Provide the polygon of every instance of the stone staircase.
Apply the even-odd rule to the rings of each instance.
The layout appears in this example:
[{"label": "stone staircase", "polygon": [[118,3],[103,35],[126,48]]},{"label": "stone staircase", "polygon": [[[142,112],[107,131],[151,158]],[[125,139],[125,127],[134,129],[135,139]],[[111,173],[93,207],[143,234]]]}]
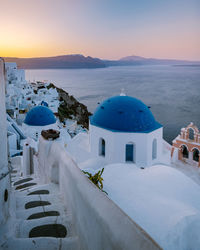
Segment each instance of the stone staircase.
[{"label": "stone staircase", "polygon": [[31,176],[25,177],[21,177],[20,166],[16,165],[13,165],[13,170],[11,176],[12,189],[11,194],[11,206],[14,206],[11,210],[11,217],[13,218],[10,227],[9,237],[7,239],[0,247],[0,249],[15,249],[19,250],[46,249],[51,250],[55,249],[64,250],[76,250],[80,249],[79,240],[74,230],[72,222],[72,217],[67,208],[63,204],[62,198],[60,194],[58,185],[53,183],[43,185],[39,184],[39,180]]}]

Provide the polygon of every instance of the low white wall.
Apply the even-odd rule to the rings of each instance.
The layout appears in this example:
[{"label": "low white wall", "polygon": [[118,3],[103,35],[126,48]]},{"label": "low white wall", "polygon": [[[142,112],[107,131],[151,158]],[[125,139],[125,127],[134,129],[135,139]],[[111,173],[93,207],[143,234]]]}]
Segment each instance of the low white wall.
[{"label": "low white wall", "polygon": [[[5,98],[5,79],[4,62],[2,58],[0,58],[0,238],[1,236],[1,228],[3,228],[2,224],[6,223],[6,221],[9,215],[9,208],[10,188],[10,182],[8,173],[8,169],[7,144],[7,128],[6,119]],[[6,191],[8,191],[8,198],[5,202],[4,196]]]},{"label": "low white wall", "polygon": [[[1,230],[2,229],[3,231],[4,226],[7,221],[8,218],[10,214],[9,214],[10,196],[10,182],[9,173],[7,176],[1,179],[0,180],[0,239],[2,235]],[[7,166],[1,169],[0,170],[0,176],[8,172],[8,170]],[[5,200],[5,195],[7,191],[7,200]],[[0,248],[1,250],[1,246]]]},{"label": "low white wall", "polygon": [[0,146],[0,169],[6,166],[8,161],[7,156],[7,130],[6,117],[5,98],[5,78],[4,63],[3,59],[0,58],[0,129],[1,133]]},{"label": "low white wall", "polygon": [[114,203],[105,194],[95,187],[81,171],[63,148],[56,142],[45,141],[41,136],[40,140],[38,154],[38,173],[43,182],[47,183],[51,181],[59,183],[60,190],[63,196],[64,203],[68,210],[72,215],[74,228],[80,240],[80,248],[89,250],[118,249],[128,250],[159,249],[161,248]]}]

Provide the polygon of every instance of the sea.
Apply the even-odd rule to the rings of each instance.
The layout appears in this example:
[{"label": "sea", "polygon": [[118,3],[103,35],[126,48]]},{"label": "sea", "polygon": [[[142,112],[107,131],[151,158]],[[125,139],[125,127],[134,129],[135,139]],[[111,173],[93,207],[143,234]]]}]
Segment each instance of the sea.
[{"label": "sea", "polygon": [[94,69],[62,69],[28,70],[25,71],[27,81],[44,81],[51,82],[58,87],[63,89],[71,95],[87,106],[89,111],[93,112],[100,102],[111,96],[119,95],[122,91],[127,95],[137,98],[144,102],[146,105],[151,107],[151,111],[158,122],[162,124],[164,132],[163,136],[165,140],[171,144],[173,139],[180,133],[180,129],[187,126],[191,121],[200,128],[200,66],[194,66],[159,65],[149,66],[119,66]]}]

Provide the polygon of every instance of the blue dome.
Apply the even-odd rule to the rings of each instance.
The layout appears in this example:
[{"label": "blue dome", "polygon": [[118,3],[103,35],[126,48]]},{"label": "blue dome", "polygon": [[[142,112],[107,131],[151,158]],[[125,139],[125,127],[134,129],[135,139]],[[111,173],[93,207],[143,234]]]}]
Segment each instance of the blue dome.
[{"label": "blue dome", "polygon": [[44,106],[48,107],[48,103],[44,101],[42,101],[40,105],[43,106]]},{"label": "blue dome", "polygon": [[53,124],[56,122],[56,119],[52,111],[48,108],[44,106],[37,106],[33,108],[26,114],[26,117],[24,123],[31,126],[43,126]]},{"label": "blue dome", "polygon": [[117,132],[130,132],[145,133],[149,133],[163,126],[157,122],[154,117],[152,113],[149,109],[144,103],[137,99],[129,96],[114,96],[102,102],[97,108],[94,113],[90,118],[91,125],[97,126],[106,129]]}]

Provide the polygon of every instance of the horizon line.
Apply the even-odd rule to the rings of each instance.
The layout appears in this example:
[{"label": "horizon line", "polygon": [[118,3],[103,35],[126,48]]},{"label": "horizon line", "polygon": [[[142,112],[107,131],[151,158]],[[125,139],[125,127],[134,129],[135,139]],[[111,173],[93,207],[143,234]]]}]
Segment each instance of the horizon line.
[{"label": "horizon line", "polygon": [[149,57],[134,55],[130,55],[121,57],[118,59],[101,59],[103,58],[87,55],[86,56],[83,54],[75,53],[73,54],[64,54],[60,55],[44,56],[27,57],[10,56],[0,56],[2,58],[10,58],[23,59],[27,59],[44,58],[60,57],[63,56],[74,56],[78,55],[80,56],[96,58],[102,60],[117,61],[123,58],[127,57],[131,57],[133,56],[142,58],[146,59],[150,59],[165,60],[174,60],[181,61],[196,62],[200,62],[200,59],[196,60],[188,59],[184,59],[168,58],[163,58],[153,57]]}]

